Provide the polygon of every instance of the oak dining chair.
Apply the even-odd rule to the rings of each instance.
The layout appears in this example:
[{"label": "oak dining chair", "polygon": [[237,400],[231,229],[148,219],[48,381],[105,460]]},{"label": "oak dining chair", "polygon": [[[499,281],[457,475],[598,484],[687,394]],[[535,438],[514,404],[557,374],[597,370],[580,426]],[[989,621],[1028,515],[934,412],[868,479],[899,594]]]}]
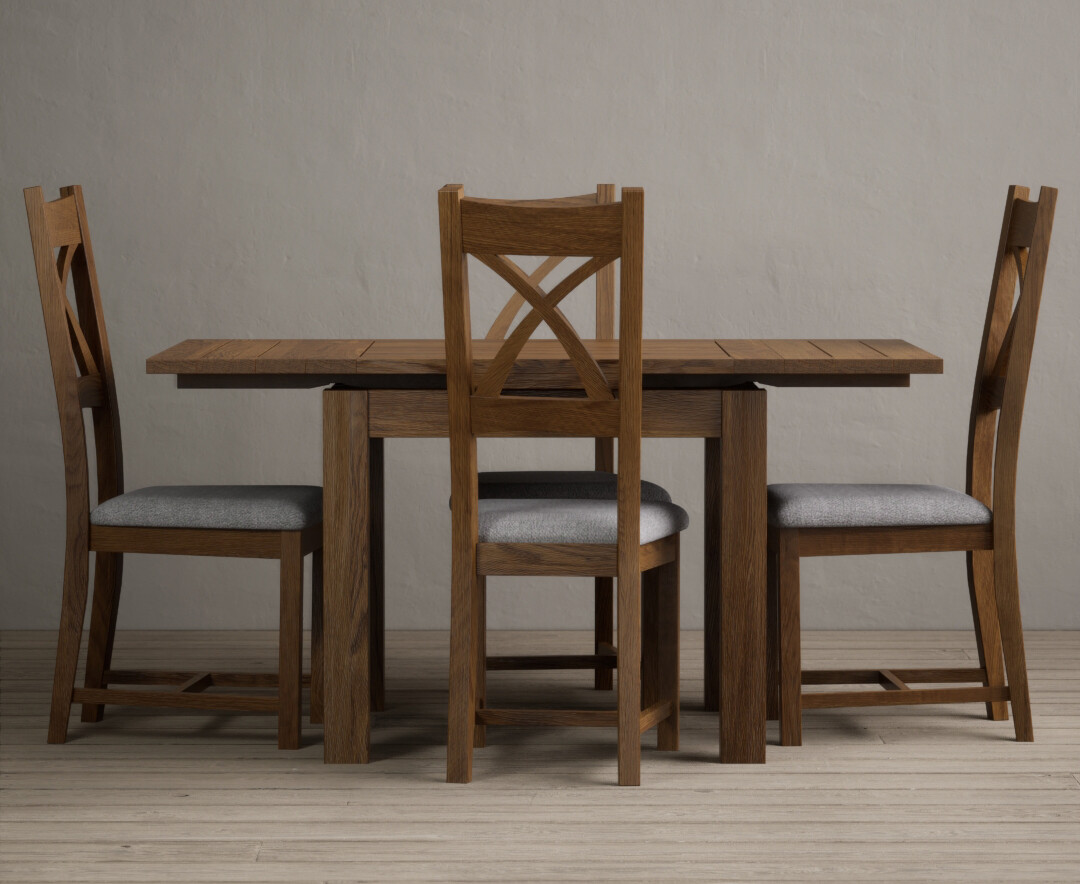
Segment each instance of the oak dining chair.
[{"label": "oak dining chair", "polygon": [[[559,201],[503,201],[466,198],[461,185],[448,185],[439,192],[444,317],[450,418],[452,534],[451,631],[447,781],[470,782],[474,746],[489,725],[544,726],[617,726],[619,785],[640,783],[641,733],[656,726],[660,750],[678,749],[679,533],[689,524],[685,510],[672,503],[640,500],[643,193],[639,188],[623,188],[621,201],[595,205],[568,205]],[[617,578],[617,709],[553,710],[492,708],[486,705],[482,603],[485,577],[493,575],[548,576],[604,576]],[[618,438],[617,499],[479,499],[476,439],[493,436]],[[587,278],[618,259],[620,266],[619,380],[611,382],[557,305]],[[532,308],[481,373],[473,371],[467,256],[473,257],[515,288]],[[506,386],[519,351],[542,321],[554,332],[578,374],[584,392],[516,394]],[[588,259],[545,292],[508,256],[563,255]]]},{"label": "oak dining chair", "polygon": [[[318,721],[321,698],[322,489],[317,486],[153,486],[125,493],[119,411],[113,369],[81,186],[62,187],[60,198],[46,203],[40,186],[23,190],[59,414],[66,483],[66,538],[61,616],[47,742],[66,742],[71,705],[81,703],[83,722],[100,722],[105,704],[275,713],[278,720],[278,747],[299,748],[301,736],[303,558],[312,553],[313,622],[311,692],[312,718]],[[280,561],[278,673],[124,670],[111,668],[125,552],[276,559]],[[89,583],[89,552],[95,552],[94,586],[84,688],[75,687]],[[91,506],[84,409],[91,410],[97,477],[97,506]],[[211,692],[217,687],[249,689],[245,694]],[[75,296],[74,310],[68,295],[69,280]],[[251,693],[251,689],[276,689],[274,693]]]},{"label": "oak dining chair", "polygon": [[[1015,502],[1019,435],[1057,195],[1055,188],[1042,187],[1038,200],[1030,201],[1028,188],[1012,186],[1008,191],[974,387],[969,426],[966,493],[929,485],[777,484],[768,486],[769,614],[773,652],[770,657],[770,705],[779,714],[782,745],[800,745],[803,709],[943,703],[985,702],[990,720],[1005,720],[1011,703],[1016,740],[1032,741],[1033,733],[1021,621],[1015,540]],[[969,590],[979,657],[979,668],[894,669],[826,671],[801,669],[799,561],[801,557],[935,552],[966,551]],[[802,691],[802,686],[875,684],[881,689]],[[972,684],[965,687],[911,687],[911,685]]]},{"label": "oak dining chair", "polygon": [[[536,471],[480,471],[479,476],[479,498],[616,499],[614,439],[597,437],[594,444],[594,470]],[[486,659],[486,669],[498,670],[591,668],[594,672],[594,687],[599,690],[610,690],[613,686],[612,669],[616,661],[614,651],[614,609],[613,578],[597,576],[594,580],[594,648],[592,657],[573,655],[505,655]],[[595,339],[612,341],[615,337],[615,266],[610,264],[595,273]],[[527,302],[514,288],[484,338],[489,341],[504,341],[513,321]],[[615,201],[615,184],[598,184],[595,193],[549,201],[567,207],[609,204]],[[538,285],[569,256],[544,256],[544,260],[527,276],[531,283]],[[642,479],[641,488],[643,501],[671,502],[670,494],[661,486]]]}]

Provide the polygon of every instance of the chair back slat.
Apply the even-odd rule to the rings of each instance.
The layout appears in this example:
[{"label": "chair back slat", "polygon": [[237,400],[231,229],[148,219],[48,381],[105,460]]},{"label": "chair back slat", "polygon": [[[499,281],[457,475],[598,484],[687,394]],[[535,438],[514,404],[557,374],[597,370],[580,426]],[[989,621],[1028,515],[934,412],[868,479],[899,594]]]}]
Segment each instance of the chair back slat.
[{"label": "chair back slat", "polygon": [[1029,188],[1014,186],[1008,192],[973,395],[968,444],[967,491],[1007,519],[1013,507],[1020,427],[1057,195],[1055,188],[1042,187],[1037,201],[1029,201]]},{"label": "chair back slat", "polygon": [[45,204],[45,221],[48,232],[50,248],[58,248],[70,245],[77,245],[82,243],[82,231],[75,198],[71,195]]},{"label": "chair back slat", "polygon": [[552,201],[499,201],[463,199],[461,209],[464,251],[473,254],[495,254],[582,257],[605,256],[620,257],[622,208],[618,203],[603,206],[550,204]]},{"label": "chair back slat", "polygon": [[[123,492],[122,446],[114,377],[81,187],[62,187],[60,199],[46,203],[41,187],[26,188],[24,194],[61,427],[68,487],[68,506],[88,515],[87,453],[83,408],[91,408],[97,465],[98,503]],[[74,308],[68,295],[69,281],[75,300]]]},{"label": "chair back slat", "polygon": [[1033,202],[1018,196],[1013,202],[1006,242],[1006,246],[1011,249],[1019,248],[1024,249],[1030,248],[1034,232],[1038,207],[1038,202]]}]

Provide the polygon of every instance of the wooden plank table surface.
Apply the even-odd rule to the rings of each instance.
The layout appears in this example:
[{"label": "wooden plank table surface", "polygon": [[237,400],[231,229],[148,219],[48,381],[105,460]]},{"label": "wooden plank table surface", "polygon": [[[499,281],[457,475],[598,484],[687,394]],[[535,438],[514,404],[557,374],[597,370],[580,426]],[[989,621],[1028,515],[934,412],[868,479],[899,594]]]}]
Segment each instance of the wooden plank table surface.
[{"label": "wooden plank table surface", "polygon": [[[643,340],[643,435],[653,437],[701,437],[705,444],[705,706],[720,713],[720,761],[757,764],[765,761],[766,689],[766,392],[758,386],[909,386],[911,374],[941,374],[942,359],[900,339],[704,339]],[[383,438],[447,436],[448,424],[443,340],[196,339],[184,341],[146,360],[148,374],[173,374],[182,388],[323,388],[324,467],[324,761],[338,763],[366,762],[369,757],[371,712],[383,707]],[[507,386],[513,389],[575,389],[581,382],[557,340],[533,340],[524,346]],[[584,342],[610,383],[617,384],[618,342],[600,340]],[[474,341],[473,356],[480,365],[494,358],[501,341]]]}]

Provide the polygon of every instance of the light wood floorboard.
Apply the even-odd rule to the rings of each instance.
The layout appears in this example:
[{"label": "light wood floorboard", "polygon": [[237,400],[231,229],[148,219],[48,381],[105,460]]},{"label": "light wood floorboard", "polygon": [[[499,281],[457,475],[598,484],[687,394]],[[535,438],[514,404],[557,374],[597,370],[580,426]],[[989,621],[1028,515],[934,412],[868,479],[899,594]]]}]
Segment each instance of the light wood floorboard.
[{"label": "light wood floorboard", "polygon": [[[805,715],[803,748],[781,748],[774,722],[765,766],[720,766],[717,720],[702,710],[702,633],[683,633],[682,751],[658,754],[653,734],[645,735],[641,788],[617,788],[614,730],[488,728],[488,748],[476,751],[472,785],[445,785],[447,634],[438,632],[391,633],[388,644],[388,709],[376,716],[371,765],[323,766],[320,728],[305,721],[303,749],[278,752],[274,719],[262,715],[107,708],[104,722],[85,725],[73,714],[68,745],[45,744],[55,636],[45,632],[2,632],[0,636],[0,882],[55,882],[624,881],[1075,881],[1080,880],[1080,633],[1031,632],[1027,635],[1036,743],[1014,743],[1011,722],[986,722],[982,705],[812,711]],[[814,668],[969,666],[977,659],[973,636],[957,632],[816,632],[804,636],[804,665]],[[277,635],[263,632],[123,632],[116,638],[115,667],[273,670]],[[591,674],[569,672],[489,674],[490,704],[612,706],[615,696],[591,691]],[[591,633],[501,631],[489,639],[489,653],[574,653],[591,646]]]}]

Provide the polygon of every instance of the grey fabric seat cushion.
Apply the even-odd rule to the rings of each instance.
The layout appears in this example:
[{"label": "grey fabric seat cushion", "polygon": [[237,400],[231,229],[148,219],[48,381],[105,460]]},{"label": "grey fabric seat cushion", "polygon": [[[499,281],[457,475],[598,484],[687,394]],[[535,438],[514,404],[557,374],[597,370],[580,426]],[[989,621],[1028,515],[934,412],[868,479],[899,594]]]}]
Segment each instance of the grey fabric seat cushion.
[{"label": "grey fabric seat cushion", "polygon": [[[517,499],[492,498],[479,501],[479,538],[480,542],[614,544],[617,540],[617,502],[613,500],[592,500],[547,498]],[[641,504],[640,527],[640,543],[647,543],[682,531],[689,526],[689,517],[685,510],[673,503],[648,501]]]},{"label": "grey fabric seat cushion", "polygon": [[964,493],[936,485],[884,484],[791,484],[771,484],[768,489],[769,523],[774,526],[796,528],[837,527],[886,527],[988,524],[992,521],[992,513],[984,504]]},{"label": "grey fabric seat cushion", "polygon": [[99,505],[90,514],[91,523],[98,526],[254,530],[300,530],[322,522],[322,488],[317,486],[290,486],[238,485],[194,486],[153,486],[122,494]]},{"label": "grey fabric seat cushion", "polygon": [[[615,500],[617,496],[617,478],[615,473],[599,471],[489,471],[479,473],[479,498],[541,498]],[[662,487],[654,483],[641,480],[641,501],[671,503],[670,494]]]}]

